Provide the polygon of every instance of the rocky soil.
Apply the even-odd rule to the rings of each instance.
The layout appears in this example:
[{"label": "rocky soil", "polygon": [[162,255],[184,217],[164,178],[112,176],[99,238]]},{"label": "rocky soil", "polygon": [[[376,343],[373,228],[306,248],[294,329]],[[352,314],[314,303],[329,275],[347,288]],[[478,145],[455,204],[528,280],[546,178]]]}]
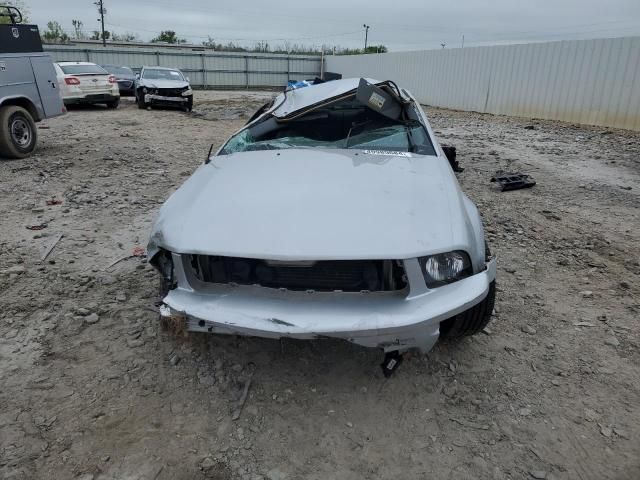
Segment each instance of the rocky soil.
[{"label": "rocky soil", "polygon": [[[384,380],[379,367],[381,353],[337,341],[298,342],[199,335],[177,336],[161,330],[156,309],[158,279],[143,254],[150,225],[160,205],[204,159],[211,143],[218,145],[272,94],[261,92],[198,92],[194,114],[165,110],[140,111],[128,100],[117,111],[83,107],[40,125],[40,148],[32,159],[0,162],[0,453],[0,479],[223,479],[562,479],[640,479],[640,134],[626,131],[432,109],[427,110],[442,143],[456,145],[464,171],[458,179],[483,214],[493,252],[498,256],[499,289],[494,318],[483,334],[454,343],[441,342],[427,355],[412,354],[391,379]],[[531,174],[538,183],[533,189],[502,193],[489,180],[498,169]],[[236,421],[238,403],[248,385],[248,398]]]}]

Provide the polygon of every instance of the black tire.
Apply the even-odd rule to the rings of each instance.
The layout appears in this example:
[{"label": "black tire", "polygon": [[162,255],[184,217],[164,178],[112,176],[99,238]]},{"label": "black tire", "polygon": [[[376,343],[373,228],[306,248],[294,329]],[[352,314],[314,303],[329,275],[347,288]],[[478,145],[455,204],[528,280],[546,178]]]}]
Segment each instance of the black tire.
[{"label": "black tire", "polygon": [[144,94],[141,93],[143,92],[139,92],[139,93],[136,97],[136,101],[139,109],[146,109],[148,106],[149,105],[144,102]]},{"label": "black tire", "polygon": [[[495,299],[496,281],[490,283],[488,295],[480,303],[465,311],[455,316],[440,323],[440,337],[443,338],[453,339],[473,335],[479,332],[489,323],[495,304]],[[485,256],[487,261],[491,258],[491,253],[488,244],[485,242]]]},{"label": "black tire", "polygon": [[0,108],[0,156],[8,158],[18,159],[27,157],[32,153],[36,146],[37,142],[37,129],[34,121],[30,113],[24,108],[17,106],[5,106]]},{"label": "black tire", "polygon": [[106,103],[108,109],[117,109],[119,105],[120,100],[118,99],[111,101]]}]

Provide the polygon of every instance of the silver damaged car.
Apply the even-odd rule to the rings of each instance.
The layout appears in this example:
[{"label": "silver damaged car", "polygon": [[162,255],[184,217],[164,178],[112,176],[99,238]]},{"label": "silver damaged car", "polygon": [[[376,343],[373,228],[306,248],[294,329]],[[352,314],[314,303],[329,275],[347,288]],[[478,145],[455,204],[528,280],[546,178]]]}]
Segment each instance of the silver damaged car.
[{"label": "silver damaged car", "polygon": [[367,79],[341,79],[283,92],[257,112],[248,123],[203,163],[161,208],[148,244],[148,258],[161,274],[161,315],[182,321],[189,331],[277,338],[338,338],[398,355],[410,348],[429,351],[440,337],[458,337],[479,332],[489,321],[495,298],[496,263],[486,246],[481,218],[476,207],[461,190],[451,166],[437,140],[421,107],[409,92],[392,82]]}]

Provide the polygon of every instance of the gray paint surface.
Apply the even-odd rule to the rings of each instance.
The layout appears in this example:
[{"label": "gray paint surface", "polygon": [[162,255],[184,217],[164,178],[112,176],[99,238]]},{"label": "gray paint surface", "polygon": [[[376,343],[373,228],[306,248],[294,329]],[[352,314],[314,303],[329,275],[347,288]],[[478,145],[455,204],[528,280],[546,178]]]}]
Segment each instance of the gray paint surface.
[{"label": "gray paint surface", "polygon": [[326,71],[337,72],[347,77],[367,76],[381,80],[392,79],[411,90],[421,103],[445,108],[546,119],[640,130],[640,37],[568,41],[454,49],[447,49],[352,56],[326,56]]}]

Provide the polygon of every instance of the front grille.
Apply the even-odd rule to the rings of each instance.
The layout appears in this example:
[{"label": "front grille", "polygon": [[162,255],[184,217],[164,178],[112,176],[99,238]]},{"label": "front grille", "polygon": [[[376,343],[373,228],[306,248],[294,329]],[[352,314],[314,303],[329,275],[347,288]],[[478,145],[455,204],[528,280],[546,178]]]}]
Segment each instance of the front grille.
[{"label": "front grille", "polygon": [[183,89],[181,88],[161,88],[159,89],[158,90],[158,95],[162,96],[173,97],[181,97],[182,95]]},{"label": "front grille", "polygon": [[263,287],[283,289],[295,291],[342,291],[347,292],[400,290],[406,287],[406,280],[401,262],[386,260],[348,260],[285,262],[242,258],[199,255],[189,255],[189,264],[198,279],[208,283],[248,285],[258,285]]}]

